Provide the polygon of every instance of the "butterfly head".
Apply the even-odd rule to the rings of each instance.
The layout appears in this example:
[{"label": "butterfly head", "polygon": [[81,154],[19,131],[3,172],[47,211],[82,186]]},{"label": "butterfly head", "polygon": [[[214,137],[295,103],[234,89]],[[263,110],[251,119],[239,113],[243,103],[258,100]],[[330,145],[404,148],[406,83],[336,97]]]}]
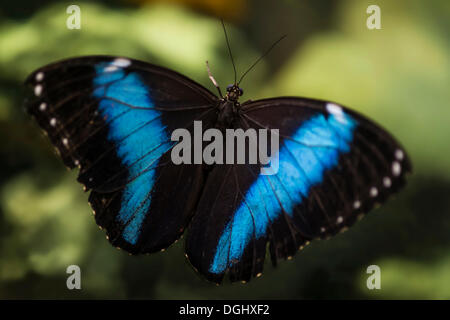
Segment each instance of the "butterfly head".
[{"label": "butterfly head", "polygon": [[233,84],[231,84],[227,86],[227,92],[226,96],[228,100],[235,101],[236,101],[240,98],[239,97],[243,95],[243,89],[238,86],[239,85]]}]

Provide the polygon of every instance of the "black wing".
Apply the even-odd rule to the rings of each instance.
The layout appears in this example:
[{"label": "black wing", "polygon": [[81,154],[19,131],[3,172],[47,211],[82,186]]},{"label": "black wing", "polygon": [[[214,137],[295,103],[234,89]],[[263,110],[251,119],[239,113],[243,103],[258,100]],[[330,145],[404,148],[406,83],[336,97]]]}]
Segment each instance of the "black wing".
[{"label": "black wing", "polygon": [[277,156],[279,163],[278,173],[271,175],[262,175],[260,165],[217,165],[208,178],[189,232],[186,245],[187,255],[192,265],[210,280],[218,283],[222,281],[224,274],[228,272],[232,281],[248,281],[253,276],[258,276],[262,273],[267,243],[270,243],[270,252],[273,265],[280,259],[289,259],[300,249],[314,239],[328,237],[351,226],[357,219],[402,187],[405,181],[405,174],[411,171],[411,165],[404,150],[391,135],[368,119],[346,108],[330,102],[299,98],[274,98],[243,104],[239,127],[257,129],[262,128],[279,130],[280,146]]},{"label": "black wing", "polygon": [[202,120],[205,129],[214,124],[216,116],[214,111],[218,98],[204,87],[173,71],[146,63],[126,58],[102,56],[91,56],[66,60],[43,67],[30,75],[26,82],[31,89],[33,96],[26,104],[28,110],[44,130],[69,168],[80,167],[78,181],[91,191],[89,200],[94,210],[97,224],[106,229],[107,236],[112,244],[133,253],[153,252],[165,248],[181,236],[189,221],[203,185],[203,171],[200,165],[174,165],[169,155],[173,145],[171,134],[177,127],[192,130],[193,120]]}]

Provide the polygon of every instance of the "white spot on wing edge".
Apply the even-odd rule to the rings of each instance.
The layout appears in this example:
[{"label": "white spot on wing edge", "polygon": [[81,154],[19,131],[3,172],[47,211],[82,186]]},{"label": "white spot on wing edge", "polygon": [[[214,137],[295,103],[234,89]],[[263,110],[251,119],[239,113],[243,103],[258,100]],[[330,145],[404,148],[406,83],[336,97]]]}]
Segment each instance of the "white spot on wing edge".
[{"label": "white spot on wing edge", "polygon": [[337,220],[337,224],[341,224],[343,221],[343,217],[342,216],[338,216]]},{"label": "white spot on wing edge", "polygon": [[378,189],[376,187],[372,187],[370,190],[370,196],[372,197],[376,197],[378,194]]},{"label": "white spot on wing edge", "polygon": [[42,102],[39,107],[40,112],[41,111],[45,111],[47,107],[47,104],[44,102]]},{"label": "white spot on wing edge", "polygon": [[384,177],[383,180],[383,185],[387,188],[389,188],[392,184],[392,182],[390,178],[388,177]]},{"label": "white spot on wing edge", "polygon": [[353,205],[354,209],[359,209],[361,205],[361,202],[359,200],[355,200],[357,201],[354,201]]},{"label": "white spot on wing edge", "polygon": [[113,66],[120,67],[124,68],[129,66],[130,64],[131,66],[131,61],[129,59],[123,58],[117,58],[111,63]]},{"label": "white spot on wing edge", "polygon": [[35,77],[35,80],[38,82],[42,81],[44,78],[44,73],[42,72],[38,72]]},{"label": "white spot on wing edge", "polygon": [[392,164],[392,172],[394,176],[399,176],[401,172],[401,166],[399,162],[395,161]]},{"label": "white spot on wing edge", "polygon": [[334,103],[327,103],[326,108],[328,112],[334,114],[334,115],[343,114],[343,112],[342,107]]},{"label": "white spot on wing edge", "polygon": [[42,85],[39,84],[34,87],[34,92],[36,96],[40,96],[40,95],[42,92]]},{"label": "white spot on wing edge", "polygon": [[327,103],[326,108],[329,113],[335,116],[338,121],[345,124],[347,122],[345,118],[343,108],[338,105],[334,103]]},{"label": "white spot on wing edge", "polygon": [[395,152],[395,158],[400,161],[404,159],[404,154],[402,150],[398,149]]},{"label": "white spot on wing edge", "polygon": [[56,127],[57,120],[56,122],[56,118],[51,118],[50,123],[50,125],[54,127],[55,125]]},{"label": "white spot on wing edge", "polygon": [[104,68],[104,72],[113,72],[119,69],[117,66],[113,65],[109,65],[108,67]]}]

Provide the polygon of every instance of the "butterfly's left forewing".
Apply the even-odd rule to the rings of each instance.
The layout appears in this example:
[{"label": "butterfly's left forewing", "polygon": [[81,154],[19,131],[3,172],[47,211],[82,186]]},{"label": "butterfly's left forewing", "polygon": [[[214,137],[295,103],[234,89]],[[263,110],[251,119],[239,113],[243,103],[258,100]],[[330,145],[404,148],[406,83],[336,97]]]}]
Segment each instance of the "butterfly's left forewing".
[{"label": "butterfly's left forewing", "polygon": [[131,59],[103,56],[89,57],[70,59],[41,68],[32,74],[27,81],[32,90],[33,96],[27,103],[27,108],[47,134],[67,166],[80,168],[78,180],[91,192],[89,199],[99,225],[105,228],[112,244],[133,253],[151,252],[163,249],[180,237],[187,225],[203,184],[203,172],[200,165],[174,165],[169,153],[174,144],[171,140],[171,132],[182,127],[192,132],[194,120],[201,120],[206,128],[213,125],[215,117],[214,108],[218,99],[206,89],[178,73]]},{"label": "butterfly's left forewing", "polygon": [[337,104],[317,100],[296,98],[277,98],[251,102],[242,106],[240,127],[259,129],[279,129],[279,146],[276,156],[279,160],[278,172],[273,175],[261,175],[260,165],[218,165],[209,176],[187,239],[186,250],[191,263],[211,281],[220,282],[228,270],[232,281],[246,281],[262,272],[267,243],[270,243],[271,262],[276,263],[278,259],[288,259],[313,239],[326,238],[352,225],[358,217],[367,212],[376,204],[382,202],[404,184],[404,177],[412,168],[404,150],[387,132],[364,117]]}]

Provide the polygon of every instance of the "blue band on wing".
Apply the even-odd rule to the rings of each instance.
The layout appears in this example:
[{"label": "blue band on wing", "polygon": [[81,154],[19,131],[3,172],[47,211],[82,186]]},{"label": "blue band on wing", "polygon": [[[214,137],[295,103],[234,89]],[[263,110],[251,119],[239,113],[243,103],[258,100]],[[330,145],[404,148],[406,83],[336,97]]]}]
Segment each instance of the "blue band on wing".
[{"label": "blue band on wing", "polygon": [[226,226],[219,240],[213,262],[210,266],[209,272],[218,274],[223,272],[242,256],[245,248],[253,237],[260,238],[265,234],[269,224],[279,217],[283,211],[292,217],[295,206],[299,204],[306,198],[311,187],[321,182],[325,171],[334,167],[338,164],[339,154],[349,152],[356,121],[348,115],[343,113],[336,116],[332,113],[326,118],[322,115],[315,116],[303,123],[290,139],[285,139],[279,153],[279,172],[275,175],[260,175],[247,191],[243,200],[231,220]]},{"label": "blue band on wing", "polygon": [[160,112],[155,109],[148,89],[140,79],[139,75],[135,73],[127,73],[113,63],[102,63],[96,67],[96,76],[94,80],[94,90],[93,95],[101,99],[98,108],[108,126],[108,139],[116,144],[116,151],[123,164],[128,170],[129,182],[122,192],[121,208],[117,217],[118,221],[125,225],[122,236],[124,240],[135,245],[139,236],[141,227],[151,202],[151,193],[155,180],[155,169],[159,159],[169,147],[170,141],[160,118]]}]

